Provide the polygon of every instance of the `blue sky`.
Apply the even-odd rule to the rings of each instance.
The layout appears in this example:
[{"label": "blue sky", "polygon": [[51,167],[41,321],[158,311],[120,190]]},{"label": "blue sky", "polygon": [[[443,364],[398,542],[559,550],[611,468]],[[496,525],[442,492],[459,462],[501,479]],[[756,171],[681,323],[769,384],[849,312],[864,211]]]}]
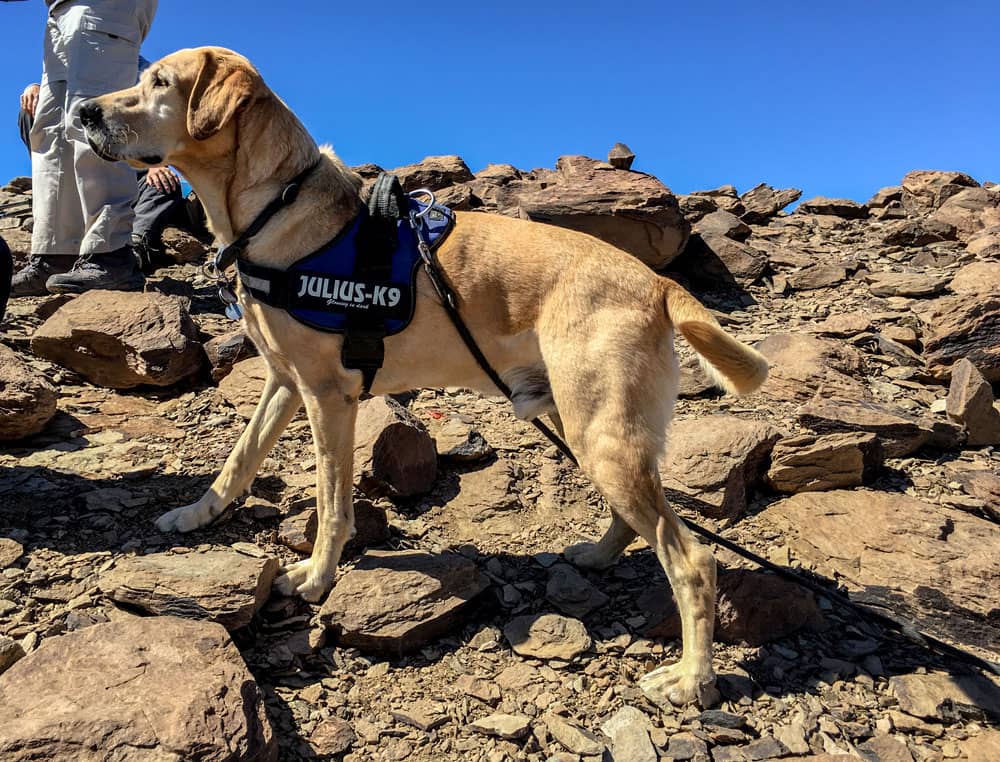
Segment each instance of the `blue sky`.
[{"label": "blue sky", "polygon": [[[1000,2],[874,0],[683,3],[657,2],[411,2],[348,3],[304,1],[163,0],[142,52],[151,60],[181,47],[213,43],[233,48],[253,59],[269,83],[301,117],[319,142],[330,142],[348,163],[374,162],[388,168],[440,153],[459,153],[475,171],[494,161],[523,167],[552,166],[560,154],[581,153],[603,158],[616,140],[626,142],[638,156],[634,168],[657,175],[677,193],[732,183],[743,191],[759,182],[804,188],[806,195],[842,196],[862,200],[916,168],[964,170],[980,180],[1000,181],[1000,68],[996,60],[1000,26]],[[9,109],[7,138],[0,139],[0,181],[29,171],[28,159],[15,134],[16,101],[25,83],[39,79],[44,0],[0,4],[4,46],[0,99]]]}]

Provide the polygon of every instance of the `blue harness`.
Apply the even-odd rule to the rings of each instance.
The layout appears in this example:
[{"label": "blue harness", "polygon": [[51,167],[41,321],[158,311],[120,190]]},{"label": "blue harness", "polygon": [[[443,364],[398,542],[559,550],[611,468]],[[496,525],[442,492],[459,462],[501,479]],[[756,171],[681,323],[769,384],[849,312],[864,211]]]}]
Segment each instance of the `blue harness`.
[{"label": "blue harness", "polygon": [[293,202],[299,185],[311,168],[290,183],[280,197],[265,209],[238,240],[217,254],[214,268],[220,279],[220,296],[228,303],[227,314],[239,318],[238,304],[221,274],[230,263],[235,263],[242,286],[256,300],[287,311],[296,320],[316,330],[343,334],[342,360],[345,367],[362,370],[364,390],[367,394],[384,359],[383,338],[403,331],[412,320],[416,302],[416,275],[422,264],[440,295],[444,285],[433,264],[432,251],[444,241],[454,224],[454,212],[431,199],[428,205],[404,194],[397,178],[384,173],[376,180],[368,206],[360,206],[357,216],[330,242],[283,270],[259,266],[239,256],[248,241],[278,209]]},{"label": "blue harness", "polygon": [[323,332],[342,333],[349,330],[352,316],[362,315],[384,327],[384,337],[402,332],[412,320],[416,299],[415,288],[416,274],[422,262],[418,236],[433,250],[442,243],[454,225],[454,214],[450,209],[436,204],[429,208],[410,198],[409,211],[420,215],[417,229],[410,223],[411,217],[396,220],[396,247],[385,261],[376,263],[364,261],[371,255],[363,246],[365,238],[362,232],[370,217],[369,208],[362,206],[354,220],[335,238],[318,250],[302,258],[285,271],[260,266],[241,259],[236,262],[242,285],[255,299],[285,310],[301,323]]}]

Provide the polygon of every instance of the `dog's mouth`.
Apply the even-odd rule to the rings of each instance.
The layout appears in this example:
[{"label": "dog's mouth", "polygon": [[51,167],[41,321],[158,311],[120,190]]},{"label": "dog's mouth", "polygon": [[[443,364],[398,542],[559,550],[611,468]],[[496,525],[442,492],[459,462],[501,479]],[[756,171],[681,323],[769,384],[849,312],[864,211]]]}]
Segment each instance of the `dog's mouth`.
[{"label": "dog's mouth", "polygon": [[122,159],[109,151],[104,141],[95,139],[90,130],[86,130],[86,135],[87,141],[90,146],[99,157],[107,161],[115,162]]}]

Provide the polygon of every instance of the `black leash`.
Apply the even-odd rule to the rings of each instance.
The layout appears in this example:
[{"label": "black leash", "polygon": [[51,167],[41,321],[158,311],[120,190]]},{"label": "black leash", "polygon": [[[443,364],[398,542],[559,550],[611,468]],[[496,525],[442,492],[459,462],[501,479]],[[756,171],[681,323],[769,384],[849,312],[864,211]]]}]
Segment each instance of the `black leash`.
[{"label": "black leash", "polygon": [[[927,649],[963,662],[985,672],[1000,675],[1000,664],[986,660],[970,652],[944,642],[920,630],[912,623],[895,618],[854,602],[847,595],[819,584],[793,569],[776,564],[691,520],[681,517],[687,526],[695,533],[757,565],[835,602],[859,615],[901,635],[912,642]],[[456,297],[440,272],[435,256],[422,245],[425,270],[439,296],[452,323],[481,368],[507,399],[512,400],[510,390],[489,363],[459,314]],[[566,443],[537,418],[530,421],[545,437],[551,441],[570,462],[579,468],[579,463]]]}]

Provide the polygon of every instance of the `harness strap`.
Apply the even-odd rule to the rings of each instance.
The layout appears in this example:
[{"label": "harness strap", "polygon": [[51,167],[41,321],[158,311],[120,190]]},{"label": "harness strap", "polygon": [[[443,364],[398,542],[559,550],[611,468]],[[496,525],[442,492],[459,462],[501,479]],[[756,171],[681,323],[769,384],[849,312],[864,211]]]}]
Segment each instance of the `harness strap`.
[{"label": "harness strap", "polygon": [[214,264],[220,274],[237,262],[238,258],[245,250],[250,239],[256,235],[277,212],[293,203],[303,182],[322,161],[321,156],[311,165],[299,173],[287,184],[279,195],[270,202],[265,207],[238,238],[226,246],[220,248],[215,256]]},{"label": "harness strap", "polygon": [[[372,189],[368,204],[368,213],[361,225],[356,240],[358,254],[355,267],[355,277],[361,280],[380,281],[389,279],[393,255],[398,247],[398,222],[408,217],[408,200],[397,177],[383,172],[377,179]],[[341,357],[344,367],[362,371],[364,394],[369,394],[377,373],[384,363],[384,340],[386,333],[385,323],[380,315],[367,313],[355,313],[348,316],[342,347]]]}]

